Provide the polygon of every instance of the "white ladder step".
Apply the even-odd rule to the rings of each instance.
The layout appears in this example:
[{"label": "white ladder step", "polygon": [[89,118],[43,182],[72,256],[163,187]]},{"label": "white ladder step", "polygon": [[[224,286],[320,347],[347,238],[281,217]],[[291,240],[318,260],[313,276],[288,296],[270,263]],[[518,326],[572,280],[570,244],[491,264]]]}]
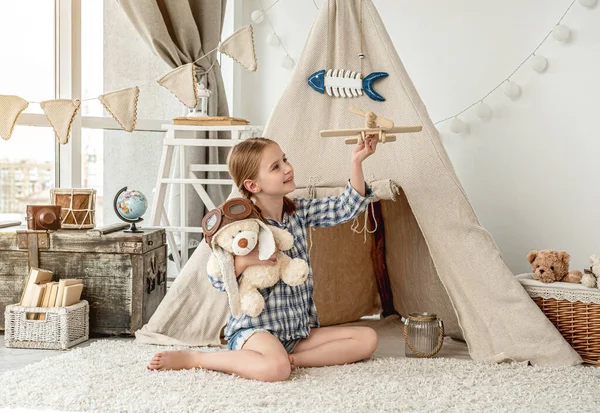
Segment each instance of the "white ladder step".
[{"label": "white ladder step", "polygon": [[232,147],[241,142],[240,140],[214,139],[196,139],[174,138],[168,138],[164,140],[164,146],[191,146],[214,147]]},{"label": "white ladder step", "polygon": [[233,180],[229,179],[207,179],[177,178],[163,178],[159,181],[162,183],[177,184],[177,183],[182,184],[203,184],[224,185],[233,185]]},{"label": "white ladder step", "polygon": [[213,165],[195,164],[191,164],[190,167],[190,171],[196,172],[200,171],[219,172],[228,172],[228,168],[227,165]]}]

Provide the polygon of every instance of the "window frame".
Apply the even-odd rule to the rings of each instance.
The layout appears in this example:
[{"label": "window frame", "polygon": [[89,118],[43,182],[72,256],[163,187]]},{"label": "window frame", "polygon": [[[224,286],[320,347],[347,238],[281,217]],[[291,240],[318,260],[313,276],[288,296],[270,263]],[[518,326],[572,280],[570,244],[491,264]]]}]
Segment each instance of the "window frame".
[{"label": "window frame", "polygon": [[[81,99],[82,88],[81,63],[81,0],[53,0],[55,5],[55,38],[54,47],[55,62],[54,66],[55,92],[54,99]],[[71,135],[68,145],[60,145],[56,140],[55,145],[55,188],[81,188],[82,166],[81,156],[82,144],[82,129],[123,130],[120,126],[112,117],[104,116],[82,116],[79,109],[72,124]],[[172,119],[137,119],[135,131],[165,132],[161,125],[171,123]],[[22,113],[18,118],[16,124],[25,126],[46,127],[51,126],[44,114]]]}]

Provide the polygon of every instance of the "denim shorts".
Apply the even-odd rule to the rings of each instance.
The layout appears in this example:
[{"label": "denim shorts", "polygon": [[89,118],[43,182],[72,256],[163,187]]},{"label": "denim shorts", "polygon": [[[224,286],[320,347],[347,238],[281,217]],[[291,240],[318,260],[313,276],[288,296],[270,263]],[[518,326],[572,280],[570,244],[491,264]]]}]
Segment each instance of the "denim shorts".
[{"label": "denim shorts", "polygon": [[[260,332],[268,332],[267,330],[258,328],[249,328],[238,330],[228,341],[228,350],[241,350],[246,341],[255,333]],[[301,339],[299,338],[286,341],[284,340],[280,340],[283,346],[287,353],[292,353],[298,343]]]}]

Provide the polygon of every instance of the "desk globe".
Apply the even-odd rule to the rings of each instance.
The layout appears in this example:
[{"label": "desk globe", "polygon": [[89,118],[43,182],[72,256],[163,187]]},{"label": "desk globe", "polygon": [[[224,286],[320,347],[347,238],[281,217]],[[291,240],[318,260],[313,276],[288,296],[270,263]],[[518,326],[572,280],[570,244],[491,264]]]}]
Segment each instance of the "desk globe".
[{"label": "desk globe", "polygon": [[147,211],[148,205],[147,199],[143,193],[137,190],[127,190],[127,187],[124,187],[118,191],[114,198],[113,206],[116,214],[120,219],[130,224],[130,228],[123,232],[134,233],[141,233],[144,231],[137,228],[135,225],[143,220],[142,215]]}]

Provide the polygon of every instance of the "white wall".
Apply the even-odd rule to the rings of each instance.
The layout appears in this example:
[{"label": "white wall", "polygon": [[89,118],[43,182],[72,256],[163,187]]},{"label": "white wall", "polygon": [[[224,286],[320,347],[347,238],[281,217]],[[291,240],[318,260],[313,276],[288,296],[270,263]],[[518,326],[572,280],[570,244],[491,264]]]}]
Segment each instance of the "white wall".
[{"label": "white wall", "polygon": [[[548,70],[542,74],[535,73],[526,64],[512,79],[521,85],[523,96],[514,103],[498,90],[486,100],[494,112],[493,120],[481,122],[472,110],[461,117],[471,126],[469,135],[456,135],[449,131],[449,122],[438,125],[446,148],[483,226],[491,232],[511,270],[518,273],[530,270],[525,257],[529,249],[566,249],[572,254],[571,269],[587,268],[589,254],[600,253],[600,192],[597,187],[600,176],[600,136],[597,125],[600,108],[600,6],[589,10],[576,3],[562,22],[571,28],[572,40],[566,45],[549,38],[538,52],[549,60]],[[406,68],[423,99],[434,122],[455,114],[482,97],[509,74],[539,43],[567,8],[571,0],[482,1],[478,0],[373,0]],[[238,114],[258,124],[264,124],[287,84],[292,72],[281,67],[282,50],[269,46],[265,39],[271,30],[266,22],[255,27],[259,71],[241,74],[241,108]],[[298,58],[317,12],[311,0],[281,1],[267,13],[292,57]],[[250,22],[250,13],[258,7],[258,1],[236,0],[242,9],[242,25]],[[263,0],[263,6],[268,7],[273,1]],[[322,0],[316,0],[318,6],[327,4]]]}]

